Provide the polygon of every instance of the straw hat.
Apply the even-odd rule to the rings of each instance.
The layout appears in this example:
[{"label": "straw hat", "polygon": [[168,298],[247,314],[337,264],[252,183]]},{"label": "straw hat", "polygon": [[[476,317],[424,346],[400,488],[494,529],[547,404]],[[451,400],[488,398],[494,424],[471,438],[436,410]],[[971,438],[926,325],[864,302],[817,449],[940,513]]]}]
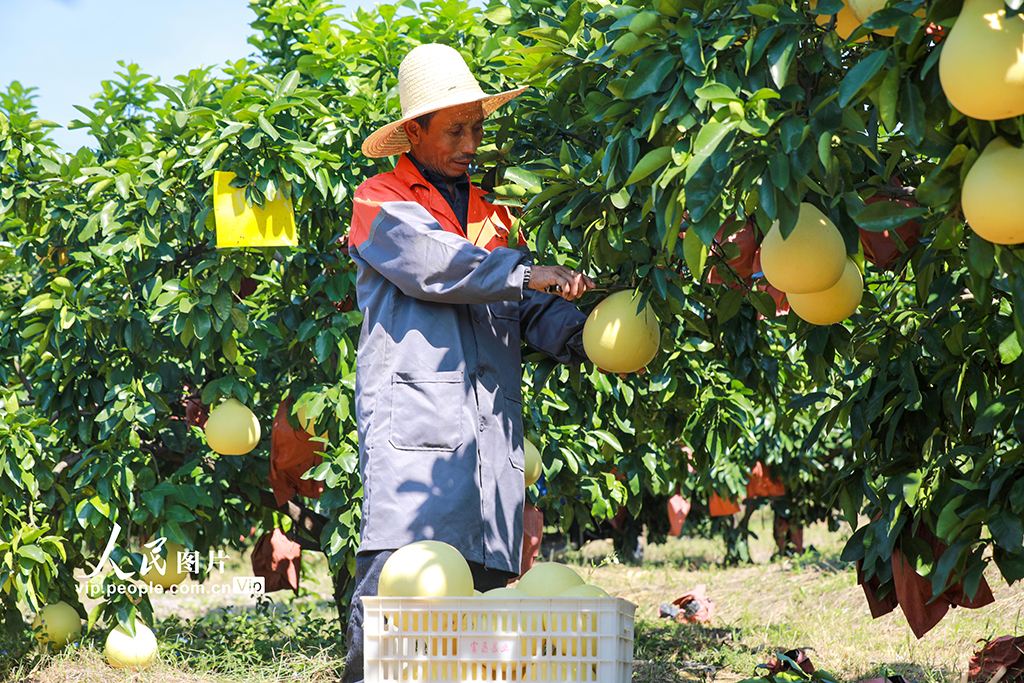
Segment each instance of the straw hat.
[{"label": "straw hat", "polygon": [[410,51],[399,66],[399,95],[403,117],[378,129],[366,138],[361,149],[366,156],[373,158],[395,155],[410,150],[410,143],[402,127],[404,123],[425,114],[445,108],[480,101],[486,116],[524,91],[524,87],[493,95],[485,94],[458,51],[446,45],[438,44],[423,44]]}]

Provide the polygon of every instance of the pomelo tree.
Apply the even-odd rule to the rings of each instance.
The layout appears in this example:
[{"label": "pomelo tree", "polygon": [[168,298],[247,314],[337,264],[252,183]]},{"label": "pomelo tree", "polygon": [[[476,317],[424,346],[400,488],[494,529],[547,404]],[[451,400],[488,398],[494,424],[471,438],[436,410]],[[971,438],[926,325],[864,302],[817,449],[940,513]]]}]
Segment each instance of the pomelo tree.
[{"label": "pomelo tree", "polygon": [[[54,147],[23,86],[13,83],[0,98],[0,382],[5,410],[0,417],[0,589],[8,628],[22,626],[20,610],[75,597],[75,576],[96,564],[95,550],[115,537],[108,559],[124,571],[140,569],[139,542],[160,535],[200,553],[204,573],[220,553],[238,554],[251,530],[284,523],[309,547],[326,551],[336,572],[338,609],[343,613],[358,533],[359,495],[352,396],[359,315],[345,242],[352,190],[365,178],[391,166],[359,155],[360,140],[397,110],[397,64],[415,42],[443,41],[461,49],[489,91],[526,81],[535,86],[491,120],[477,178],[499,201],[516,204],[524,234],[541,261],[579,264],[604,286],[580,302],[587,311],[615,288],[636,288],[661,318],[661,349],[644,374],[621,379],[591,366],[564,368],[532,355],[524,371],[527,429],[543,451],[545,480],[530,496],[567,527],[612,518],[620,508],[649,523],[655,540],[668,529],[661,500],[678,488],[695,499],[740,496],[753,463],[763,461],[787,482],[806,522],[838,512],[857,530],[844,554],[884,581],[892,548],[899,544],[939,591],[955,579],[974,587],[991,560],[1010,583],[1024,576],[1024,477],[1015,425],[1018,418],[1024,267],[1015,248],[986,243],[967,228],[958,207],[962,178],[995,133],[1021,144],[1021,118],[984,122],[962,116],[948,104],[937,75],[942,36],[961,11],[956,0],[893,3],[850,36],[839,36],[833,16],[842,3],[720,1],[494,3],[482,11],[457,0],[381,7],[341,19],[321,0],[252,0],[255,56],[161,84],[127,63],[81,116],[96,144],[71,154]],[[859,311],[840,324],[814,326],[800,320],[762,278],[751,252],[774,223],[789,234],[805,201],[830,217],[865,276]],[[295,205],[300,247],[224,250],[214,248],[211,185],[214,170],[235,172],[252,205],[286,195]],[[322,497],[277,504],[267,482],[272,418],[286,397],[327,431],[322,463],[309,474],[325,483]],[[244,456],[219,456],[210,450],[193,416],[228,396],[250,406],[265,429],[259,447]],[[120,595],[90,616],[125,623],[150,604]],[[925,528],[951,548],[938,558],[913,540]],[[743,559],[742,530],[728,528],[736,558]],[[107,584],[128,582],[106,567]],[[897,256],[884,262],[876,252],[885,246]]]}]

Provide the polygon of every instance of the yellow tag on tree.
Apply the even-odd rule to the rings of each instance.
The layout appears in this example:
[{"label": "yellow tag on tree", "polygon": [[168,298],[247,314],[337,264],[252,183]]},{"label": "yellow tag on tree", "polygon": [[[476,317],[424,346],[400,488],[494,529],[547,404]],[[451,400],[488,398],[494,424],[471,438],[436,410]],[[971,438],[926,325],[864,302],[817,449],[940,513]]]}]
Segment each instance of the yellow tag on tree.
[{"label": "yellow tag on tree", "polygon": [[234,173],[217,171],[214,175],[214,211],[216,227],[216,248],[283,246],[298,246],[293,206],[281,193],[262,207],[247,205],[244,194],[244,188],[231,187],[230,183],[236,177]]}]

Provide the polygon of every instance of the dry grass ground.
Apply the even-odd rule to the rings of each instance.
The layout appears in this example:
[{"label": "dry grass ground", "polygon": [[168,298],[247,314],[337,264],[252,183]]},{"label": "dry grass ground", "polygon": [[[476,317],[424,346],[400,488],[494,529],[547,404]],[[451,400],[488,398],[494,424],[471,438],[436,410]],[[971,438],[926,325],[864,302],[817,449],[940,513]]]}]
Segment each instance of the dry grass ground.
[{"label": "dry grass ground", "polygon": [[[609,541],[593,542],[576,551],[563,550],[548,557],[573,564],[593,583],[638,605],[633,683],[673,683],[677,681],[733,682],[757,675],[755,667],[779,651],[805,647],[814,664],[845,681],[862,681],[884,673],[900,674],[914,683],[934,683],[958,680],[980,639],[1024,633],[1024,593],[1019,586],[1008,588],[996,574],[989,577],[997,603],[981,610],[955,609],[923,639],[915,638],[899,610],[873,621],[852,569],[837,560],[847,534],[816,526],[805,531],[805,542],[818,551],[790,560],[771,560],[770,514],[758,512],[751,526],[760,537],[750,543],[754,564],[730,569],[717,566],[725,552],[720,541],[682,538],[646,548],[644,563],[636,567],[615,562]],[[274,593],[274,603],[260,609],[230,596],[164,596],[154,601],[163,661],[141,674],[109,669],[99,649],[102,633],[76,650],[53,657],[25,659],[21,667],[7,673],[6,679],[23,683],[117,683],[124,681],[164,683],[201,683],[272,682],[321,683],[339,679],[343,653],[341,626],[337,621],[325,564],[317,560],[308,563],[301,596]],[[658,607],[703,583],[716,603],[717,616],[711,625],[678,624],[658,617]],[[247,557],[229,567],[223,579],[250,573]]]}]

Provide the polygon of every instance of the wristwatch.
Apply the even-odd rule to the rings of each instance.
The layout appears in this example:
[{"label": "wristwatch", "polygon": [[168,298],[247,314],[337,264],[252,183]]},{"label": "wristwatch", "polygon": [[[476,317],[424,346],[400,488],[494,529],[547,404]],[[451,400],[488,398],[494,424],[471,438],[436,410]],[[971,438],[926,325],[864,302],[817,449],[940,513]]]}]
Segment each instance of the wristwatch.
[{"label": "wristwatch", "polygon": [[524,278],[522,287],[524,291],[527,289],[531,278],[532,266],[529,264],[524,264],[526,270]]}]

